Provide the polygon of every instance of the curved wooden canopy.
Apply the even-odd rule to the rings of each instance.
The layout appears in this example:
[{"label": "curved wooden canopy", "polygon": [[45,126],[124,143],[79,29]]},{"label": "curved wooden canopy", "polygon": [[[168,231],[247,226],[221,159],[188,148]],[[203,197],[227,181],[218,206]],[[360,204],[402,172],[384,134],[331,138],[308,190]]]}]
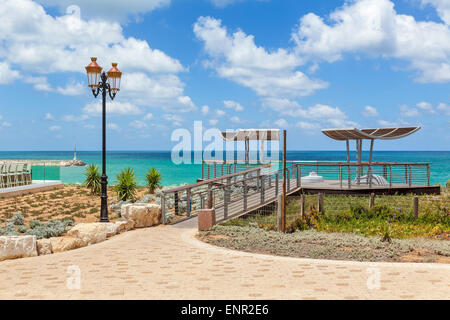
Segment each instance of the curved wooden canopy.
[{"label": "curved wooden canopy", "polygon": [[341,141],[352,140],[360,140],[364,139],[373,140],[379,139],[384,140],[390,140],[402,138],[407,136],[421,129],[421,127],[398,127],[394,128],[387,128],[365,129],[348,128],[338,129],[325,129],[321,131],[329,137],[335,140]]}]

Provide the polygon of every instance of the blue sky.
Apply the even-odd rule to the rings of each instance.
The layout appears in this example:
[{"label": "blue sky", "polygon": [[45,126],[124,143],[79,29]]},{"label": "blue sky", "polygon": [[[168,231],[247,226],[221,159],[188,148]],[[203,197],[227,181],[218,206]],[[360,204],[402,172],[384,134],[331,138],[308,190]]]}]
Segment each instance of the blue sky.
[{"label": "blue sky", "polygon": [[130,0],[126,1],[86,0],[0,0],[0,39],[0,132],[2,139],[0,150],[71,150],[75,142],[80,150],[100,150],[101,134],[100,100],[94,98],[87,87],[84,69],[92,56],[97,56],[102,67],[109,69],[111,62],[118,62],[123,75],[122,89],[114,103],[108,102],[108,148],[112,150],[169,150],[177,143],[170,140],[173,130],[180,128],[192,129],[195,120],[203,121],[204,128],[234,129],[241,128],[279,128],[288,130],[288,148],[292,150],[343,150],[345,146],[327,138],[320,132],[320,128],[353,127],[382,127],[420,125],[423,130],[402,140],[377,142],[376,150],[450,150],[450,0],[375,0],[341,1],[320,0],[308,1],[284,0]]}]

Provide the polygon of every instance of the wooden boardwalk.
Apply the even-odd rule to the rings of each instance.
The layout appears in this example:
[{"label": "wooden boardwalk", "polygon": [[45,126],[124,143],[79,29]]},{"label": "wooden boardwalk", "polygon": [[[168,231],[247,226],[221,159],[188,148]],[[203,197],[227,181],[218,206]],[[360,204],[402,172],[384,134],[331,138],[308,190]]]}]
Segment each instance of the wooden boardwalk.
[{"label": "wooden boardwalk", "polygon": [[[390,186],[378,186],[372,185],[371,189],[367,184],[356,185],[352,184],[350,189],[346,183],[341,184],[338,180],[326,180],[320,183],[302,183],[297,187],[297,179],[291,179],[287,183],[287,196],[303,193],[310,193],[315,194],[320,193],[329,194],[366,195],[371,193],[380,194],[399,194],[414,193],[421,194],[425,193],[434,194],[440,194],[440,186],[431,186],[413,185],[394,183]],[[273,180],[270,187],[266,184],[263,194],[260,188],[255,188],[247,194],[246,205],[243,194],[234,195],[230,196],[230,201],[225,204],[222,198],[219,203],[215,203],[216,217],[217,221],[223,221],[232,218],[250,213],[258,209],[274,204],[277,200],[278,195],[281,195],[282,189],[282,184],[280,180],[277,190]],[[193,216],[178,220],[174,223],[177,223],[189,218],[197,216],[194,211],[192,215]]]}]

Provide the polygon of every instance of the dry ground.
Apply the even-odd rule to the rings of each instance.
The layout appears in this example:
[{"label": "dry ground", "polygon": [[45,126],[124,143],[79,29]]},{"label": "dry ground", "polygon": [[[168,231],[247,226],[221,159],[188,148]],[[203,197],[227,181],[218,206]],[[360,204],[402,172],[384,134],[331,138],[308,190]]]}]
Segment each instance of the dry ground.
[{"label": "dry ground", "polygon": [[[21,212],[25,218],[26,223],[34,219],[38,219],[42,222],[67,218],[73,218],[75,222],[93,222],[98,221],[100,212],[100,197],[95,195],[91,195],[89,190],[85,187],[67,185],[62,189],[8,198],[4,199],[0,199],[0,223],[4,222],[17,212]],[[112,200],[118,200],[112,186],[108,190],[108,203]],[[139,187],[137,194],[138,199],[143,197],[148,190],[143,187]],[[116,219],[115,214],[111,213],[109,218],[112,220]]]}]

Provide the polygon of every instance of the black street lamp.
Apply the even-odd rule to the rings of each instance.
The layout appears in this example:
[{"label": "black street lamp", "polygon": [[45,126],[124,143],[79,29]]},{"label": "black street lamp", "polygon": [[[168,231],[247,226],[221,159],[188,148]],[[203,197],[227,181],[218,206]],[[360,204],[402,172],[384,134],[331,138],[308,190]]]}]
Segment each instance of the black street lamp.
[{"label": "black street lamp", "polygon": [[120,82],[122,74],[117,68],[117,63],[112,63],[112,68],[107,73],[103,72],[101,67],[96,62],[97,58],[93,57],[90,63],[86,68],[88,79],[88,84],[95,98],[99,95],[100,91],[102,92],[102,165],[101,188],[101,207],[100,222],[109,222],[108,216],[107,187],[106,162],[106,98],[107,92],[112,101],[114,99],[118,91],[120,91]]}]

